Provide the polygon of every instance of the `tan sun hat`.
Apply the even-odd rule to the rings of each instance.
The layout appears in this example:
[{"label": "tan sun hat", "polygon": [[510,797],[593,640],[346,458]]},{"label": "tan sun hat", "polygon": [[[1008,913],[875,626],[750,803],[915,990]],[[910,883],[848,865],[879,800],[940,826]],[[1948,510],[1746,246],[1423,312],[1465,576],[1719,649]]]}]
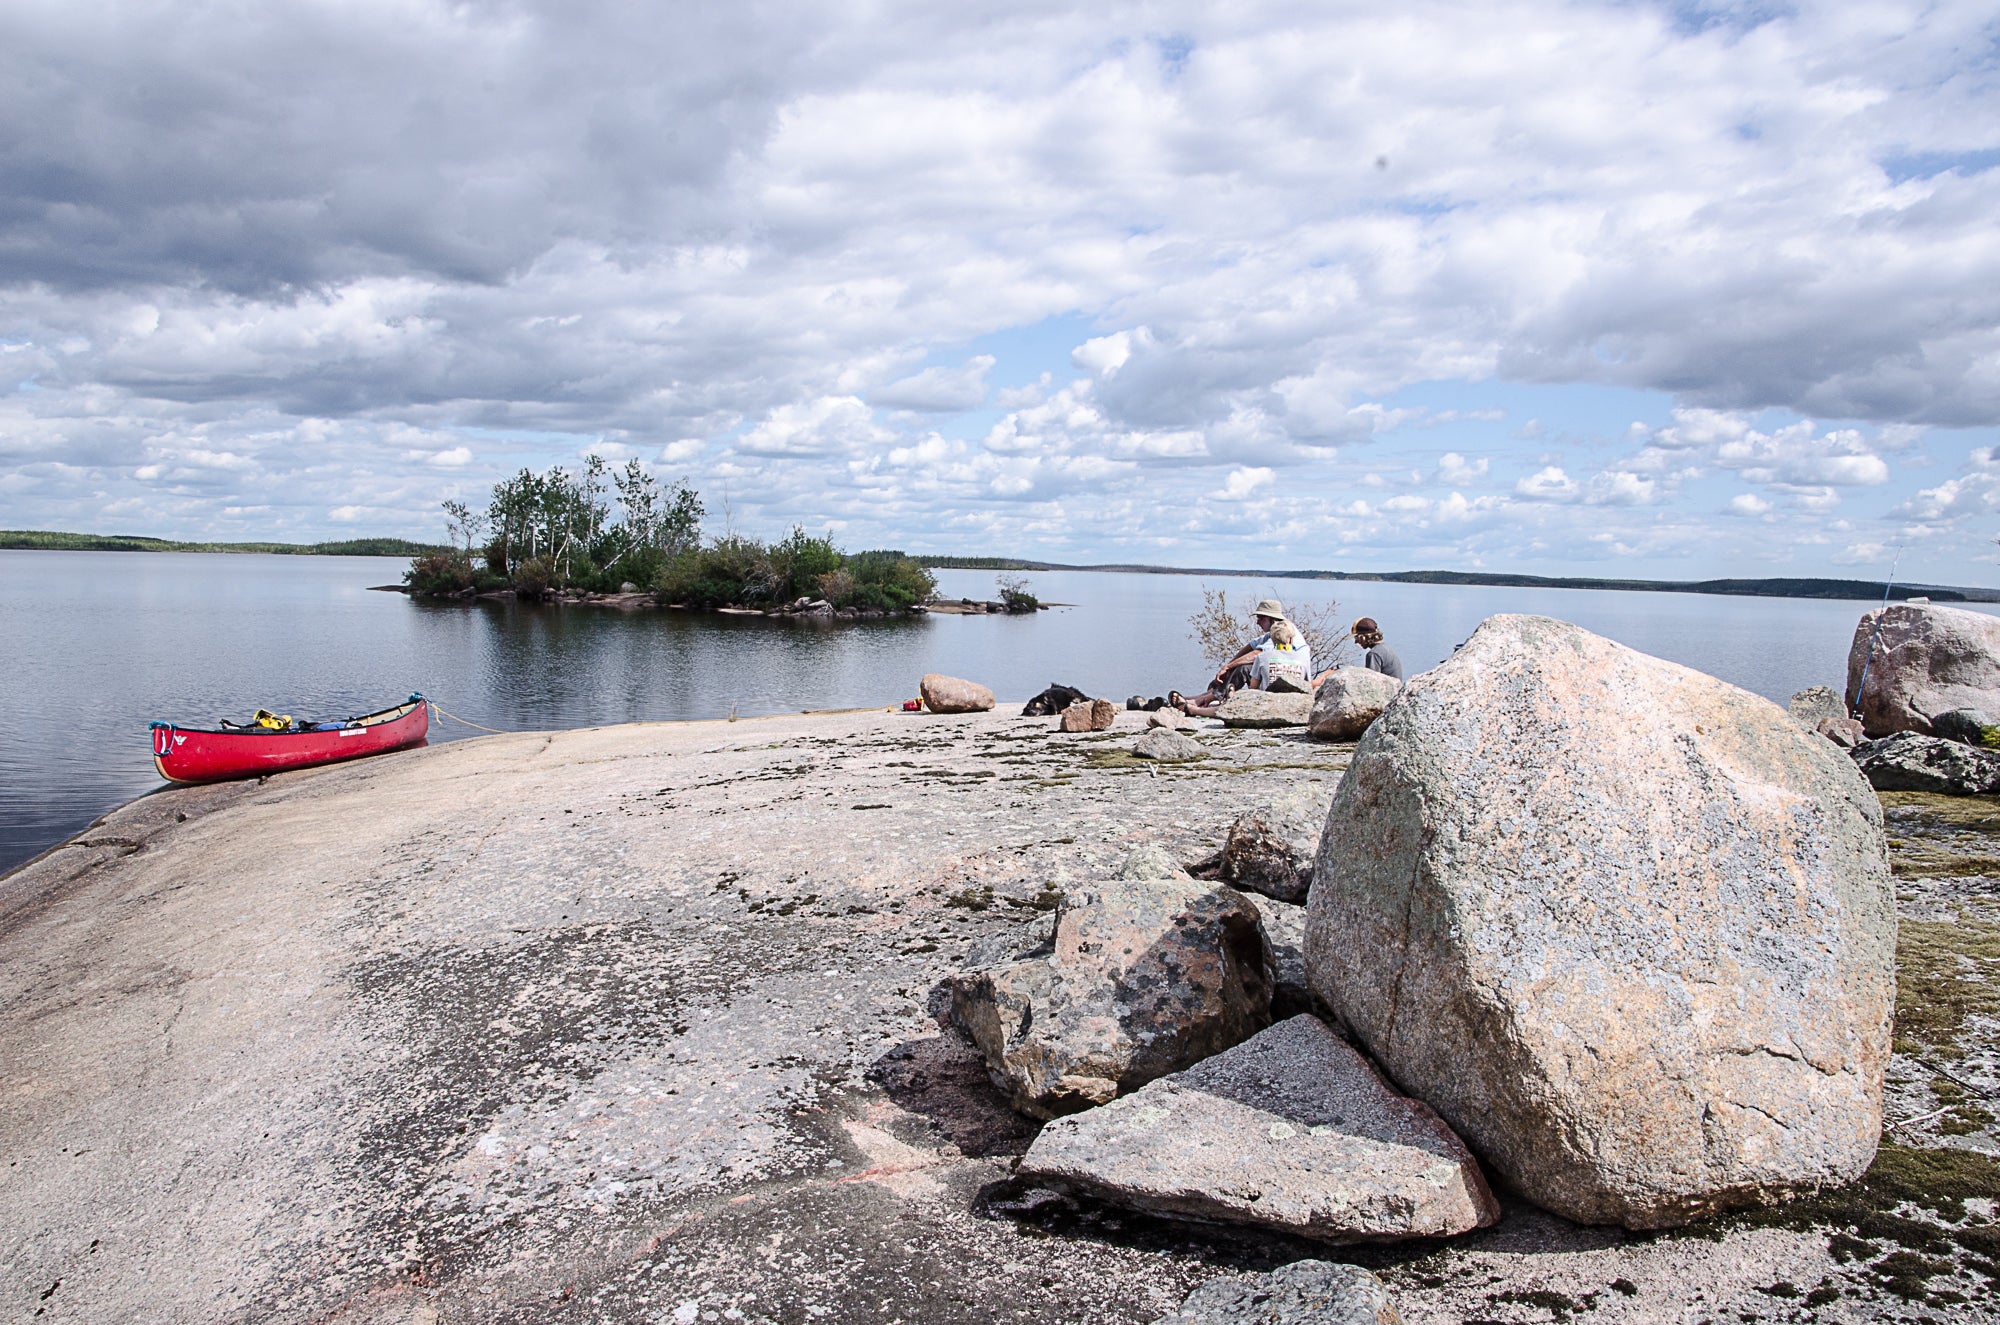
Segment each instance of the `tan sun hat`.
[{"label": "tan sun hat", "polygon": [[1288,621],[1279,600],[1268,598],[1259,602],[1253,612],[1253,616],[1269,617],[1279,621]]}]

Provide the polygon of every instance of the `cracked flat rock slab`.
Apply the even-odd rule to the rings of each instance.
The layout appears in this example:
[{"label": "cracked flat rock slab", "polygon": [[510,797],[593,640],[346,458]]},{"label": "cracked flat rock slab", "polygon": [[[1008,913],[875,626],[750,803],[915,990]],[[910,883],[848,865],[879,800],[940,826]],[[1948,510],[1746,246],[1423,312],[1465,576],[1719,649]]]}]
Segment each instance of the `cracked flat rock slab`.
[{"label": "cracked flat rock slab", "polygon": [[1255,1225],[1332,1243],[1452,1235],[1493,1223],[1499,1210],[1474,1160],[1461,1141],[1422,1103],[1396,1095],[1363,1058],[1312,1015],[1300,1015],[1269,1029],[1241,1045],[1103,1107],[1052,1123],[1042,1131],[1021,1163],[1019,1177],[1073,1188],[1121,1205],[1156,1213]]},{"label": "cracked flat rock slab", "polygon": [[1231,1276],[1211,1280],[1190,1294],[1179,1310],[1161,1319],[1156,1325],[1401,1325],[1402,1321],[1385,1283],[1363,1267],[1312,1260],[1297,1261],[1261,1275]]}]

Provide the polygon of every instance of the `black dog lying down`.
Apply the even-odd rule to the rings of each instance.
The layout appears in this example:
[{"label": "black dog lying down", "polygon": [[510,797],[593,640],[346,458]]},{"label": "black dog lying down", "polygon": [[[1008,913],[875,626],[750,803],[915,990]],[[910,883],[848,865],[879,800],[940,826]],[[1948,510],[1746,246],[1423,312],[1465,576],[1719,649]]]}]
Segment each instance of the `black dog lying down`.
[{"label": "black dog lying down", "polygon": [[1049,687],[1029,700],[1023,707],[1023,716],[1046,716],[1059,714],[1071,704],[1081,700],[1087,701],[1092,697],[1075,687],[1052,683]]},{"label": "black dog lying down", "polygon": [[[1024,705],[1023,716],[1047,716],[1059,714],[1072,703],[1090,700],[1091,696],[1074,687],[1053,683],[1046,689],[1032,698]],[[1157,697],[1149,701],[1134,695],[1126,703],[1127,709],[1151,711],[1167,707],[1168,700]]]}]

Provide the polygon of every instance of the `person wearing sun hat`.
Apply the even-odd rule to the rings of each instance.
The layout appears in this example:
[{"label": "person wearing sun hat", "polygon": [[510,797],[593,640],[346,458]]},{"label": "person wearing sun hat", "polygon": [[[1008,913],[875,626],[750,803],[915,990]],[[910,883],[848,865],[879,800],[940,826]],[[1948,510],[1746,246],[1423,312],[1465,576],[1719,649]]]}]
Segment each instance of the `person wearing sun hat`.
[{"label": "person wearing sun hat", "polygon": [[1170,706],[1196,716],[1212,716],[1215,710],[1230,693],[1249,684],[1251,668],[1261,652],[1270,645],[1272,628],[1280,622],[1290,624],[1279,601],[1274,598],[1266,598],[1258,602],[1252,614],[1261,633],[1246,644],[1217,671],[1205,692],[1193,697],[1183,697],[1176,691],[1169,695]]}]

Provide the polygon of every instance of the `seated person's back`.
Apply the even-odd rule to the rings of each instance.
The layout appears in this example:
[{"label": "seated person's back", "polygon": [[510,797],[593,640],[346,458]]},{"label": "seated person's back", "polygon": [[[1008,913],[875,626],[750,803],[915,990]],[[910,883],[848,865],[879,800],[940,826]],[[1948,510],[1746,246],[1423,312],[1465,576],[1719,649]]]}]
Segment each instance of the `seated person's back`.
[{"label": "seated person's back", "polygon": [[1254,688],[1277,691],[1307,692],[1312,689],[1312,661],[1310,648],[1291,621],[1279,621],[1273,625],[1269,639],[1260,650],[1251,667],[1250,684]]}]

